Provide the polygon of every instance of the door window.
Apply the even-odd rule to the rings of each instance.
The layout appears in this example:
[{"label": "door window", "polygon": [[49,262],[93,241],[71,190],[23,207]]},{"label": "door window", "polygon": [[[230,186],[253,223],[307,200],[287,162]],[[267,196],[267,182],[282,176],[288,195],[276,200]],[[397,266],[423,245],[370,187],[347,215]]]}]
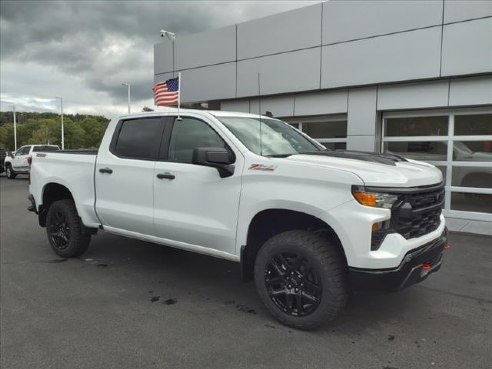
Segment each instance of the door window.
[{"label": "door window", "polygon": [[117,139],[113,146],[111,152],[119,157],[126,158],[148,160],[154,160],[157,158],[164,127],[164,121],[160,118],[143,118],[141,119],[134,119],[120,122],[120,126]]},{"label": "door window", "polygon": [[196,148],[201,147],[227,148],[226,144],[218,134],[206,123],[197,119],[191,118],[183,118],[180,120],[175,120],[169,144],[168,160],[173,162],[192,163],[193,150]]},{"label": "door window", "polygon": [[28,155],[30,150],[30,146],[27,146],[23,147],[17,150],[16,155],[17,156]]}]

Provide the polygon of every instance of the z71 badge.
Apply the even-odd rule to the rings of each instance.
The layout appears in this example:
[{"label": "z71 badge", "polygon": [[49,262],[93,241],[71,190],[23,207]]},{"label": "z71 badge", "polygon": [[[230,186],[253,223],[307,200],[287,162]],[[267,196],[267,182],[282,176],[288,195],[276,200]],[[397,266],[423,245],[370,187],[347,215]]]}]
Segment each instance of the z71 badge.
[{"label": "z71 badge", "polygon": [[268,171],[274,171],[277,167],[276,165],[272,165],[256,164],[251,164],[249,168],[247,169],[251,170]]}]

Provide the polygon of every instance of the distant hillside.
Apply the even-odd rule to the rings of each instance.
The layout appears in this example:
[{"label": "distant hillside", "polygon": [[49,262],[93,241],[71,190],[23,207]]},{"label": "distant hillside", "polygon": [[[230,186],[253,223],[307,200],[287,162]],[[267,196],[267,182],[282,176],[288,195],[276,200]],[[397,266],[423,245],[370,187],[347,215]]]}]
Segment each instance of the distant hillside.
[{"label": "distant hillside", "polygon": [[[16,114],[17,126],[17,148],[27,144],[55,144],[61,146],[61,132],[60,115],[55,113],[19,112]],[[109,120],[102,116],[75,114],[64,114],[65,149],[97,148],[99,145]],[[0,147],[10,151],[14,149],[13,112],[0,112]]]}]

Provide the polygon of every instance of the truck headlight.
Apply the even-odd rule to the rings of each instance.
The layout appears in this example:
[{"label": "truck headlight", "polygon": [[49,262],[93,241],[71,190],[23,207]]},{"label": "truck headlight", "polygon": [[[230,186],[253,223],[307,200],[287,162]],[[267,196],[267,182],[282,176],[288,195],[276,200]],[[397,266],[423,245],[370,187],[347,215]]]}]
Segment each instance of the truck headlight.
[{"label": "truck headlight", "polygon": [[398,196],[393,194],[366,191],[365,187],[359,186],[352,186],[352,193],[355,199],[361,204],[365,206],[383,208],[387,209],[391,209],[394,203],[398,200]]}]

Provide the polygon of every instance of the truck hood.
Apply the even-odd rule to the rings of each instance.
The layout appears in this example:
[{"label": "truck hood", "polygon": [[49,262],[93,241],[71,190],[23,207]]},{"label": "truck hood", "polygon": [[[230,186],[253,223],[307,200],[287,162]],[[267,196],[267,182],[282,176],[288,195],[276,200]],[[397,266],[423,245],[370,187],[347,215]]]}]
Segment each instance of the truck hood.
[{"label": "truck hood", "polygon": [[431,185],[442,182],[443,179],[441,171],[431,164],[391,155],[350,151],[344,151],[336,152],[324,152],[309,154],[301,154],[289,156],[285,160],[319,166],[319,167],[336,169],[350,172],[358,176],[363,181],[366,186],[397,187],[411,187]]}]

